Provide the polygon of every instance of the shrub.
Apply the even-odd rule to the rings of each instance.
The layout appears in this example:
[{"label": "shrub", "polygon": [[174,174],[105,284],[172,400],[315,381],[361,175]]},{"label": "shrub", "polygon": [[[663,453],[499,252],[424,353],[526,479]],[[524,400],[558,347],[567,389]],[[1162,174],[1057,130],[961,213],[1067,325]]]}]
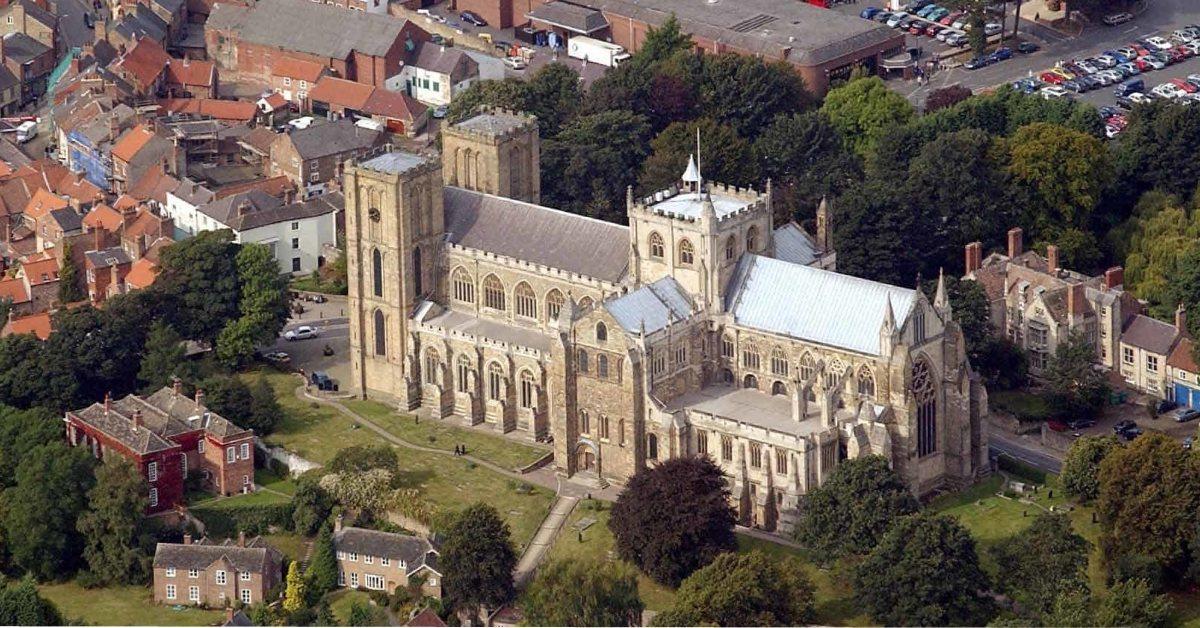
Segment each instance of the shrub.
[{"label": "shrub", "polygon": [[250,534],[263,534],[268,532],[271,527],[290,529],[292,522],[292,503],[280,503],[278,504],[255,504],[251,505],[223,507],[219,505],[195,507],[191,509],[191,514],[204,523],[206,535],[213,537],[236,537],[239,532]]},{"label": "shrub", "polygon": [[1001,470],[1017,476],[1023,479],[1039,484],[1045,484],[1047,479],[1045,472],[1033,467],[1006,454],[1000,454],[997,459],[998,465]]}]

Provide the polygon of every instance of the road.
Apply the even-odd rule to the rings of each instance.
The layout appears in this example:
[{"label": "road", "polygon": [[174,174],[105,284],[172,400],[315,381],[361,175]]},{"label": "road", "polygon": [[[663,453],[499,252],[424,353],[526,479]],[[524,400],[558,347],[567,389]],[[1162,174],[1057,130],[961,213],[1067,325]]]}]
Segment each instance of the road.
[{"label": "road", "polygon": [[1032,442],[1029,437],[1016,436],[1004,433],[996,429],[989,429],[989,453],[993,456],[1003,453],[1046,472],[1060,473],[1062,464],[1061,459],[1045,448]]},{"label": "road", "polygon": [[[305,340],[287,341],[281,335],[271,347],[261,349],[263,353],[279,351],[287,353],[291,357],[290,366],[294,369],[303,369],[307,373],[324,370],[332,378],[344,384],[349,381],[350,373],[349,350],[349,327],[347,318],[339,318],[292,320],[285,327],[284,332],[294,329],[302,324],[317,326],[322,331],[319,337]],[[327,345],[333,350],[333,356],[324,356],[324,349]]]},{"label": "road", "polygon": [[96,14],[91,3],[84,0],[50,0],[52,9],[58,16],[58,34],[63,52],[72,47],[80,47],[84,44],[94,40],[94,31],[86,26],[84,19],[84,12]]}]

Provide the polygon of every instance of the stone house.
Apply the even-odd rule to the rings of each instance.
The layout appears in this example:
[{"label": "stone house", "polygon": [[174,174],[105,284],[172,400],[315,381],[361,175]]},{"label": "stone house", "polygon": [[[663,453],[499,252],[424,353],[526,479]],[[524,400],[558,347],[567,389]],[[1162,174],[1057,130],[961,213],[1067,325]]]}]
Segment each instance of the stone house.
[{"label": "stone house", "polygon": [[424,128],[428,119],[428,108],[412,97],[401,92],[357,83],[325,75],[307,96],[312,114],[332,119],[370,119],[379,123],[380,127],[392,133],[414,136]]},{"label": "stone house", "polygon": [[5,35],[12,33],[22,33],[39,42],[50,49],[57,49],[57,33],[58,17],[46,7],[33,0],[18,0],[0,9],[0,34]]},{"label": "stone house", "polygon": [[21,105],[27,104],[46,92],[48,78],[56,62],[55,49],[24,33],[14,32],[4,35],[0,40],[0,59],[4,64],[21,82]]},{"label": "stone house", "polygon": [[181,165],[181,150],[174,142],[160,134],[155,127],[145,124],[140,124],[121,135],[111,149],[112,169],[112,188],[115,194],[124,194],[149,171],[158,168],[173,175],[178,173]]},{"label": "stone house", "polygon": [[388,88],[394,91],[403,91],[425,104],[436,107],[449,104],[459,94],[479,79],[479,67],[477,62],[461,49],[428,43],[420,46],[415,56],[407,63],[399,76],[388,81]]},{"label": "stone house", "polygon": [[383,591],[390,594],[398,588],[403,588],[419,580],[422,595],[441,599],[442,594],[441,577],[436,561],[438,553],[426,539],[412,535],[392,533],[353,527],[343,527],[340,515],[336,521],[333,540],[338,566],[338,585],[344,587],[374,591]]},{"label": "stone house", "polygon": [[185,535],[182,543],[157,543],[153,564],[153,596],[156,603],[170,605],[190,605],[221,608],[239,603],[246,605],[268,602],[267,593],[282,581],[282,555],[260,537],[247,540],[243,532],[236,541],[228,539],[219,544],[203,539],[194,543],[190,534]]},{"label": "stone house", "polygon": [[343,162],[349,159],[363,156],[383,145],[387,135],[378,131],[358,126],[352,119],[342,119],[330,123],[316,124],[306,128],[279,135],[271,145],[271,176],[287,176],[299,190],[305,190],[305,195],[323,193],[330,182],[341,178]]},{"label": "stone house", "polygon": [[164,77],[163,88],[169,96],[178,97],[214,99],[218,97],[218,74],[214,62],[171,58],[167,65]]},{"label": "stone house", "polygon": [[1120,336],[1120,375],[1131,387],[1160,399],[1166,399],[1173,384],[1167,361],[1177,343],[1186,333],[1186,312],[1181,306],[1177,311],[1174,325],[1139,314],[1132,318]]},{"label": "stone house", "polygon": [[328,71],[327,67],[315,62],[284,56],[273,64],[270,70],[269,85],[274,92],[280,94],[302,111],[309,111],[309,105],[308,94]]}]

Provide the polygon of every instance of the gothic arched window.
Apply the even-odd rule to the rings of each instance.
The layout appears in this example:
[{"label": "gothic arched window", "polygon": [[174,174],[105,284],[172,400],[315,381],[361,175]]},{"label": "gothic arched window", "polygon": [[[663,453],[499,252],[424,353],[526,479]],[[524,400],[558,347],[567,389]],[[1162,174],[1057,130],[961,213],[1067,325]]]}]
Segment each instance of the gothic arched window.
[{"label": "gothic arched window", "polygon": [[732,260],[736,254],[736,236],[730,235],[727,239],[725,245],[725,260]]},{"label": "gothic arched window", "polygon": [[469,392],[470,388],[470,378],[473,364],[471,359],[465,355],[460,355],[457,361],[457,391],[463,393]]},{"label": "gothic arched window", "polygon": [[665,250],[664,241],[661,235],[656,232],[651,232],[649,239],[649,249],[650,257],[656,259],[662,259],[665,254]]},{"label": "gothic arched window", "polygon": [[678,263],[681,265],[689,265],[693,264],[694,258],[694,248],[690,241],[686,239],[680,241],[678,248]]},{"label": "gothic arched window", "polygon": [[857,378],[858,382],[858,394],[873,397],[875,394],[875,383],[872,371],[868,366],[864,365],[859,369]]},{"label": "gothic arched window", "polygon": [[928,362],[922,359],[913,364],[911,388],[917,412],[917,449],[918,456],[922,457],[935,453],[937,449],[937,429],[936,420],[937,410],[936,387],[934,380],[934,374]]},{"label": "gothic arched window", "polygon": [[412,254],[412,275],[414,279],[414,295],[419,296],[423,294],[422,265],[421,250],[415,247]]},{"label": "gothic arched window", "polygon": [[473,279],[465,268],[459,267],[453,271],[452,275],[453,295],[456,300],[466,303],[474,303],[475,300]]},{"label": "gothic arched window", "polygon": [[380,356],[386,356],[386,330],[384,313],[380,310],[376,309],[373,316],[374,320],[374,341],[375,355]]},{"label": "gothic arched window", "polygon": [[536,388],[533,376],[528,370],[523,370],[520,375],[520,406],[525,409],[530,409],[534,407],[536,399]]},{"label": "gothic arched window", "polygon": [[589,369],[589,360],[587,352],[582,349],[578,351],[578,368],[579,372],[583,373],[587,373]]},{"label": "gothic arched window", "polygon": [[789,372],[789,364],[785,353],[781,348],[777,347],[772,351],[771,358],[771,372],[776,375],[786,376]]},{"label": "gothic arched window", "polygon": [[505,294],[503,284],[499,278],[494,275],[488,275],[485,279],[483,285],[483,290],[485,299],[484,304],[486,307],[501,311],[505,309]]},{"label": "gothic arched window", "polygon": [[786,386],[782,381],[778,381],[778,380],[773,383],[772,388],[772,395],[787,395],[787,390]]},{"label": "gothic arched window", "polygon": [[597,376],[605,380],[608,376],[608,357],[603,354],[597,356],[596,364],[597,366]]},{"label": "gothic arched window", "polygon": [[757,389],[757,378],[752,374],[748,374],[744,377],[743,384],[743,388],[752,389]]},{"label": "gothic arched window", "polygon": [[561,292],[557,289],[553,289],[546,295],[546,300],[547,314],[550,319],[557,319],[565,301]]},{"label": "gothic arched window", "polygon": [[383,297],[383,281],[382,254],[377,248],[372,250],[372,265],[373,293],[375,297]]},{"label": "gothic arched window", "polygon": [[595,329],[595,336],[597,342],[606,342],[608,338],[607,335],[607,329],[606,325],[602,322],[597,322]]},{"label": "gothic arched window", "polygon": [[537,319],[537,298],[532,288],[526,282],[520,282],[514,290],[515,313],[519,316],[533,319]]},{"label": "gothic arched window", "polygon": [[650,459],[658,459],[658,440],[656,434],[649,434],[647,438],[647,457]]},{"label": "gothic arched window", "polygon": [[801,380],[806,381],[811,381],[815,372],[816,364],[814,359],[811,354],[805,353],[801,358],[799,366],[800,376]]},{"label": "gothic arched window", "polygon": [[758,240],[758,230],[756,226],[751,226],[747,232],[746,239],[746,246],[747,252],[752,253],[756,251],[758,247],[757,238]]},{"label": "gothic arched window", "polygon": [[438,372],[440,365],[440,356],[436,349],[430,348],[426,350],[424,380],[426,384],[438,384]]},{"label": "gothic arched window", "polygon": [[488,393],[489,399],[496,400],[501,400],[503,395],[504,371],[502,367],[497,363],[493,362],[488,367]]}]

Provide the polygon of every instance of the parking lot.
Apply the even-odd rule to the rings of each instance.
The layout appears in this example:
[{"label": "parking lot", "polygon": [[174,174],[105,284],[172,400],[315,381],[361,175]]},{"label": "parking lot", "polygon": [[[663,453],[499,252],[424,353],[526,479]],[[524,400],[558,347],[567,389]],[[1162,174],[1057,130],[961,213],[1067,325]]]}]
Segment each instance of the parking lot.
[{"label": "parking lot", "polygon": [[1133,421],[1145,432],[1154,431],[1163,433],[1181,441],[1190,436],[1195,436],[1200,428],[1200,420],[1194,419],[1187,422],[1176,422],[1174,418],[1179,409],[1173,409],[1150,418],[1148,410],[1139,403],[1126,403],[1106,408],[1094,426],[1078,429],[1069,429],[1065,432],[1077,436],[1090,435],[1114,435],[1114,426],[1123,421]]}]

